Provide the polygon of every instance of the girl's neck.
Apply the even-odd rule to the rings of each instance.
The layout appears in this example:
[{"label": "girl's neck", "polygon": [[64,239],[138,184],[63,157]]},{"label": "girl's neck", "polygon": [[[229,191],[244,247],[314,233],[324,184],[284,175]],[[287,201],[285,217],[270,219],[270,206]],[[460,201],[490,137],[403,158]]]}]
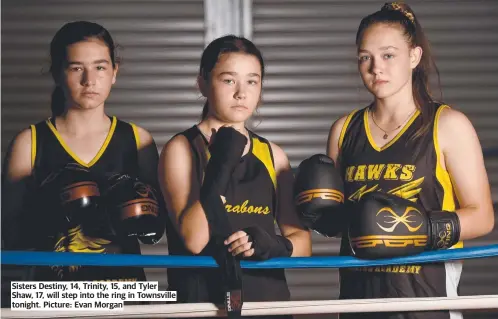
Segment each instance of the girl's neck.
[{"label": "girl's neck", "polygon": [[111,122],[108,116],[100,109],[86,110],[70,109],[61,115],[55,118],[56,127],[59,132],[75,136],[80,136],[92,132],[100,131],[109,129]]},{"label": "girl's neck", "polygon": [[209,140],[212,134],[217,131],[220,127],[225,126],[230,126],[237,130],[249,138],[249,134],[244,122],[232,123],[234,122],[225,122],[221,121],[214,117],[208,116],[200,122],[197,126],[203,135]]},{"label": "girl's neck", "polygon": [[372,105],[370,111],[375,118],[379,123],[385,123],[398,122],[406,118],[407,114],[414,113],[417,107],[411,91],[409,92],[403,92],[401,91],[387,98],[381,99],[376,99]]}]

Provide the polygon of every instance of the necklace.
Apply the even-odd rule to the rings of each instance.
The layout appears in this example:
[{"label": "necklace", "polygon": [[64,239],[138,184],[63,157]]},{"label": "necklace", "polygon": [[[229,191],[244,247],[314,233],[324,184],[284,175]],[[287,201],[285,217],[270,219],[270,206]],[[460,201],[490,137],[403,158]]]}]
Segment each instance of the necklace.
[{"label": "necklace", "polygon": [[393,129],[388,131],[385,130],[378,125],[375,120],[373,113],[369,111],[370,114],[373,122],[380,130],[384,132],[383,139],[387,139],[390,133],[391,133],[397,130],[402,127],[415,112],[417,109],[416,107],[407,117],[403,122]]}]

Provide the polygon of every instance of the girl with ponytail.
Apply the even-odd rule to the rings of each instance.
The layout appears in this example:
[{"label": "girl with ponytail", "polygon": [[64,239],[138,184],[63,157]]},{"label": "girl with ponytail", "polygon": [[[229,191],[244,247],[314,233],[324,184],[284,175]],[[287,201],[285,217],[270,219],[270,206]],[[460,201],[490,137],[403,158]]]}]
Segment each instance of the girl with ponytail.
[{"label": "girl with ponytail", "polygon": [[[153,232],[154,240],[142,239],[137,228],[135,237],[120,233],[119,225],[114,223],[117,216],[110,216],[109,198],[105,196],[107,192],[111,176],[130,176],[157,189],[157,173],[158,153],[153,139],[148,131],[132,123],[128,123],[106,113],[104,106],[116,81],[119,63],[115,50],[115,44],[109,32],[101,24],[85,21],[65,23],[56,33],[50,45],[51,66],[50,71],[55,84],[51,104],[52,116],[20,132],[13,142],[6,159],[6,175],[2,187],[2,208],[8,231],[4,238],[6,249],[34,249],[44,251],[90,252],[97,253],[123,253],[140,254],[139,238],[143,243],[154,244],[163,236],[165,226],[162,219],[156,223],[157,231]],[[98,197],[99,203],[93,212],[95,217],[80,223],[78,219],[67,216],[75,212],[60,209],[57,203],[44,203],[37,195],[48,177],[69,173],[71,167],[77,167],[90,175],[91,185],[96,185],[91,194]],[[34,274],[35,280],[124,280],[141,281],[146,279],[142,268],[113,267],[70,267],[62,271],[59,267],[46,268],[40,267]],[[54,186],[46,197],[58,198],[59,187]],[[31,203],[30,209],[25,208],[22,203]],[[99,231],[91,234],[86,229],[96,229]]]},{"label": "girl with ponytail", "polygon": [[[198,80],[199,89],[206,99],[201,121],[173,137],[164,147],[160,158],[159,177],[169,216],[167,223],[168,250],[171,255],[186,255],[231,256],[238,259],[263,260],[275,257],[305,256],[311,253],[310,233],[301,226],[292,200],[293,175],[286,154],[279,146],[256,134],[246,127],[246,122],[259,105],[265,69],[261,53],[249,39],[228,35],[214,40],[205,49],[201,58]],[[223,303],[226,289],[236,287],[238,283],[227,283],[220,268],[210,269],[168,269],[169,290],[178,291],[178,302],[204,302]],[[290,300],[290,295],[283,270],[241,270],[243,301],[261,301]],[[280,227],[281,235],[275,234],[275,223]]]},{"label": "girl with ponytail", "polygon": [[[331,127],[328,143],[328,155],[338,164],[344,183],[344,196],[352,208],[348,213],[353,214],[355,203],[362,201],[362,196],[371,192],[383,192],[390,196],[398,196],[421,205],[428,215],[441,216],[441,211],[448,215],[447,220],[459,220],[459,236],[452,248],[462,247],[463,241],[473,239],[487,234],[494,228],[494,215],[489,184],[478,137],[469,119],[462,113],[435,99],[430,89],[429,76],[438,74],[429,43],[416,15],[407,4],[392,2],[362,19],[356,35],[358,69],[364,85],[373,97],[372,103],[337,120]],[[340,298],[345,299],[421,297],[448,297],[457,295],[462,266],[461,262],[442,262],[430,264],[340,269]],[[376,313],[341,315],[341,318],[382,319],[453,319],[462,318],[461,313],[445,311],[427,312]],[[388,234],[389,239],[416,226],[407,212],[402,216],[386,215],[373,211],[367,213],[377,216],[371,229],[397,229]],[[346,228],[342,236],[341,255],[354,255],[356,237],[349,238]],[[388,249],[388,245],[381,240],[371,248]],[[416,243],[405,242],[407,251]]]}]

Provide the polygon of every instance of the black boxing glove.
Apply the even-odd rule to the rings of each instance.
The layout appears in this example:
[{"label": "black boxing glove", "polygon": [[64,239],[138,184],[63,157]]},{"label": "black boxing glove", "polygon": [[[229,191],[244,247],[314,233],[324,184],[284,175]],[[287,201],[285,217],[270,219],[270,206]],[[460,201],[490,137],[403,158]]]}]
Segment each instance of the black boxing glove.
[{"label": "black boxing glove", "polygon": [[298,214],[303,224],[308,228],[327,236],[335,236],[344,229],[345,225],[346,212],[343,211],[344,194],[343,185],[339,170],[335,168],[334,161],[328,156],[321,154],[316,154],[305,160],[299,166],[296,174],[294,188],[294,200],[298,210]]},{"label": "black boxing glove", "polygon": [[108,225],[104,211],[101,205],[101,200],[100,189],[98,185],[97,180],[87,168],[75,163],[69,163],[61,169],[50,174],[40,183],[38,195],[44,209],[48,214],[52,214],[52,218],[47,219],[48,228],[51,233],[49,236],[56,236],[58,232],[64,232],[70,227],[81,225],[82,230],[85,235],[92,236],[109,232]]},{"label": "black boxing glove", "polygon": [[388,258],[413,255],[427,250],[444,249],[451,247],[459,241],[460,231],[460,226],[458,214],[449,212],[426,212],[422,206],[414,202],[402,198],[395,195],[378,192],[372,192],[362,196],[360,200],[354,207],[354,217],[351,222],[348,235],[352,251],[356,257],[368,259]]},{"label": "black boxing glove", "polygon": [[248,242],[252,242],[251,248],[253,248],[254,252],[252,256],[247,259],[260,260],[266,260],[271,258],[280,257],[291,257],[293,250],[293,245],[291,241],[283,236],[270,234],[260,227],[254,226],[243,229],[243,231],[247,233],[249,238]]},{"label": "black boxing glove", "polygon": [[225,239],[232,233],[223,203],[220,196],[225,194],[232,174],[236,166],[240,160],[247,142],[247,138],[232,127],[221,127],[214,137],[214,141],[209,148],[210,154],[210,158],[205,170],[204,178],[200,192],[200,201],[206,215],[211,231],[214,236],[219,236]]},{"label": "black boxing glove", "polygon": [[159,216],[160,205],[159,205],[157,192],[154,188],[138,179],[128,175],[114,174],[108,180],[105,195],[107,209],[111,218],[113,226],[117,234],[127,237],[136,237],[146,244],[154,244],[158,242],[164,233],[164,228]]}]

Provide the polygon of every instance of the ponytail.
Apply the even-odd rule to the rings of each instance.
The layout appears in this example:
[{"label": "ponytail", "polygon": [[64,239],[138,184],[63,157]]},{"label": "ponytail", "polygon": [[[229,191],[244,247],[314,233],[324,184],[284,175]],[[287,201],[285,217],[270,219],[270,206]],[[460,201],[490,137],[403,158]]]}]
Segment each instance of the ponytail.
[{"label": "ponytail", "polygon": [[56,86],[53,91],[51,97],[51,105],[52,117],[54,118],[63,114],[65,110],[65,100],[64,93],[61,87],[60,86]]},{"label": "ponytail", "polygon": [[203,107],[202,112],[202,118],[200,119],[204,120],[206,118],[209,111],[208,101],[206,101]]}]

